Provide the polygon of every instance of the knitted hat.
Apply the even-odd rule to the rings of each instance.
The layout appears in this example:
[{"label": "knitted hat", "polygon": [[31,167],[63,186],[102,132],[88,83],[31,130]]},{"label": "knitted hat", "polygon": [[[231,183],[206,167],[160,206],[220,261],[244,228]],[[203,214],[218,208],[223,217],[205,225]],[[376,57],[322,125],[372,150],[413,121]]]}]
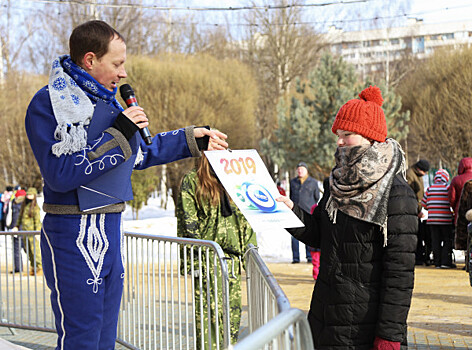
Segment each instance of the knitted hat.
[{"label": "knitted hat", "polygon": [[428,161],[424,159],[420,159],[414,166],[420,170],[425,171],[425,172],[429,171],[430,165]]},{"label": "knitted hat", "polygon": [[439,169],[435,174],[433,181],[435,183],[448,183],[449,181],[449,173],[444,169]]},{"label": "knitted hat", "polygon": [[356,133],[368,139],[384,143],[387,136],[387,128],[385,116],[381,107],[383,100],[380,89],[376,86],[369,86],[359,94],[360,99],[352,99],[342,106],[338,112],[332,127],[332,132],[335,133],[339,129]]},{"label": "knitted hat", "polygon": [[300,167],[305,167],[308,171],[308,167],[306,163],[304,162],[299,162],[297,166],[297,168]]},{"label": "knitted hat", "polygon": [[17,190],[15,194],[15,197],[19,197],[24,196],[26,195],[26,191],[22,189],[18,190]]},{"label": "knitted hat", "polygon": [[29,187],[26,192],[26,195],[37,195],[37,191],[36,188],[32,187]]}]

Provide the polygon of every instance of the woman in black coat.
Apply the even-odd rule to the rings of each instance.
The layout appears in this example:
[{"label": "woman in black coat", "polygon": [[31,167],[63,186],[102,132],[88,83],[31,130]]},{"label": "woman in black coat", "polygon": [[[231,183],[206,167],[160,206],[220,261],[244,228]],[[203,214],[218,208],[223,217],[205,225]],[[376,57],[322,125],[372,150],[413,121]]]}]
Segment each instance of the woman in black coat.
[{"label": "woman in black coat", "polygon": [[383,101],[379,87],[371,86],[362,92],[359,99],[349,100],[338,112],[332,130],[338,137],[338,146],[335,156],[336,164],[330,175],[329,182],[325,182],[325,191],[322,199],[312,215],[305,212],[286,197],[277,199],[286,203],[304,222],[305,228],[288,229],[292,235],[309,246],[321,248],[320,272],[313,292],[308,319],[311,328],[316,349],[396,350],[407,347],[407,318],[413,290],[417,224],[417,199],[404,179],[405,167],[403,153],[399,144],[394,139],[386,139],[387,131],[385,117],[381,106]]}]

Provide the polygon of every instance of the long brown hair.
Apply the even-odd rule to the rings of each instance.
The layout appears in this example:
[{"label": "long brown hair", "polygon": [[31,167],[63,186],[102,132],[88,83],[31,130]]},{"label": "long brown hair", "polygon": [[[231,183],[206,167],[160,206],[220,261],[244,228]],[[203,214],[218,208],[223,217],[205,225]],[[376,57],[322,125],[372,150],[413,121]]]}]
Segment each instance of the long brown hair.
[{"label": "long brown hair", "polygon": [[219,205],[222,192],[224,189],[220,182],[219,182],[212,169],[208,160],[205,155],[203,155],[196,160],[197,175],[199,182],[199,186],[196,192],[197,200],[207,199],[213,206]]},{"label": "long brown hair", "polygon": [[24,200],[21,205],[19,217],[23,217],[25,214],[30,218],[34,217],[34,212],[35,208],[37,205],[37,196],[38,195],[34,194],[34,198],[31,200],[28,212],[26,214],[25,210],[27,203],[27,195],[26,195]]},{"label": "long brown hair", "polygon": [[[34,194],[34,198],[31,200],[31,204],[30,206],[28,215],[30,218],[34,216],[34,212],[35,208],[37,205],[37,196],[38,195]],[[26,204],[26,196],[24,203]]]}]

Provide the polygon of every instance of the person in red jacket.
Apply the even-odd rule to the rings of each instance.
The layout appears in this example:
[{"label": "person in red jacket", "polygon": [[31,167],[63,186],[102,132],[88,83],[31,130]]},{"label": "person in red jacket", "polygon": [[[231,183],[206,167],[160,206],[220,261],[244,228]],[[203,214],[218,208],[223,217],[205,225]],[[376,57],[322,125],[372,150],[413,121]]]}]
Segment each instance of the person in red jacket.
[{"label": "person in red jacket", "polygon": [[458,211],[461,194],[465,183],[470,180],[472,180],[472,157],[463,157],[459,163],[458,170],[458,174],[452,180],[449,189],[448,194],[450,205],[454,212],[454,224],[457,225]]}]

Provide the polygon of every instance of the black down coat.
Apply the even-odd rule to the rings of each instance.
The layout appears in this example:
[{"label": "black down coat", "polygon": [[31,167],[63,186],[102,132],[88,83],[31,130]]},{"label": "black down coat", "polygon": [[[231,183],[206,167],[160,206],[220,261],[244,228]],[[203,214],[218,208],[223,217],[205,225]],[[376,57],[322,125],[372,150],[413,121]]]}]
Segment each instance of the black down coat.
[{"label": "black down coat", "polygon": [[331,222],[325,209],[326,203],[329,196],[329,186],[325,186],[324,196],[312,216],[295,206],[293,210],[305,224],[304,228],[288,229],[292,235],[309,246],[321,248],[320,272],[314,288],[308,318],[312,332],[315,348],[319,350],[327,349],[344,350],[371,350],[376,336],[390,341],[401,342],[403,350],[407,348],[407,317],[410,306],[414,281],[414,274],[417,224],[417,200],[413,191],[402,177],[396,176],[393,182],[389,197],[388,208],[388,236],[387,244],[384,248],[384,239],[380,226],[353,218],[338,211],[335,225]]}]

